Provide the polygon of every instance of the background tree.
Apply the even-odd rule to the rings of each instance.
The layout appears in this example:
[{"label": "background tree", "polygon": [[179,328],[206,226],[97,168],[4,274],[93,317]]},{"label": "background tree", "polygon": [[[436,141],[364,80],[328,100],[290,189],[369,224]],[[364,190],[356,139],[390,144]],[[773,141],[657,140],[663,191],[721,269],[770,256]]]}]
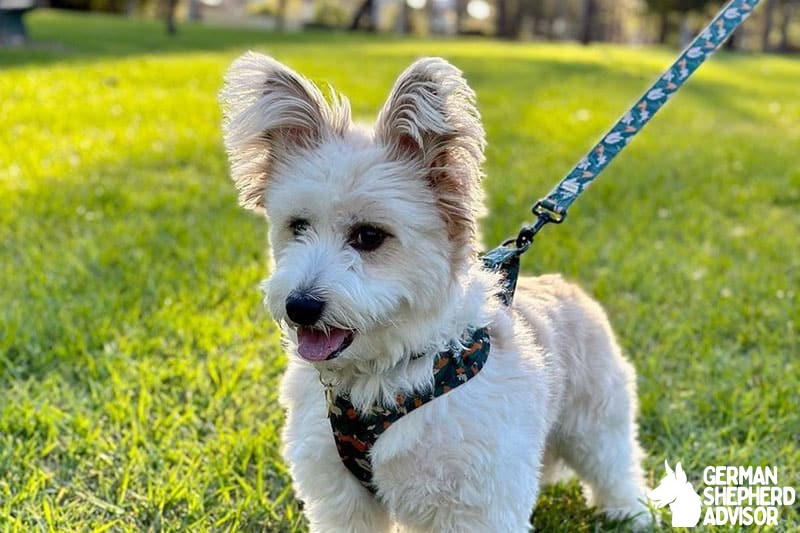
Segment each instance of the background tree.
[{"label": "background tree", "polygon": [[286,14],[287,10],[288,0],[278,0],[277,4],[276,19],[276,25],[279,30],[284,30],[286,27]]},{"label": "background tree", "polygon": [[521,38],[522,34],[521,32],[524,21],[528,18],[528,14],[531,8],[531,4],[535,2],[535,0],[515,0],[511,6],[511,10],[510,17],[506,25],[507,38],[517,39]]},{"label": "background tree", "polygon": [[176,15],[178,0],[163,0],[161,3],[161,8],[164,14],[166,25],[166,30],[169,35],[175,35],[177,31]]},{"label": "background tree", "polygon": [[690,16],[692,12],[702,13],[710,3],[716,3],[711,0],[643,0],[649,12],[658,16],[658,25],[657,42],[663,44],[667,42],[671,29],[671,14],[677,14],[681,15],[681,36],[680,40],[683,45],[694,33],[690,27]]},{"label": "background tree", "polygon": [[406,0],[399,0],[400,2],[398,12],[397,31],[404,34],[408,34],[413,33],[414,29],[412,20],[413,14],[411,7]]},{"label": "background tree", "polygon": [[[307,24],[374,31],[391,28],[398,33],[411,33],[413,29],[425,33],[483,33],[506,39],[576,40],[581,42],[604,41],[624,43],[656,41],[663,44],[671,40],[685,44],[726,0],[303,0],[293,3],[288,0],[184,0],[177,14],[179,0],[42,0],[57,8],[111,11],[137,16],[155,16],[165,21],[169,32],[177,31],[176,16],[185,16],[190,20],[197,20],[202,14],[211,17],[240,17],[244,14],[269,17],[279,29],[302,27]],[[758,47],[763,50],[795,51],[797,44],[790,41],[798,36],[800,0],[765,0],[744,29],[735,33],[728,46]]]},{"label": "background tree", "polygon": [[[456,33],[460,35],[464,33],[464,23],[468,16],[466,8],[469,0],[456,0],[455,8],[456,24]],[[400,0],[405,4],[405,0]]]},{"label": "background tree", "polygon": [[657,42],[661,44],[666,44],[670,29],[670,14],[672,11],[672,0],[645,0],[645,3],[649,12],[658,16],[658,25]]},{"label": "background tree", "polygon": [[762,51],[768,51],[770,48],[770,36],[774,22],[774,13],[778,2],[775,0],[766,0],[763,9],[764,18],[762,32],[761,45]]},{"label": "background tree", "polygon": [[508,13],[508,0],[497,0],[495,18],[495,35],[501,37],[508,37],[508,28],[507,30],[508,23],[507,19]]},{"label": "background tree", "polygon": [[800,6],[800,0],[783,0],[782,4],[782,20],[780,26],[780,37],[779,50],[783,52],[789,52],[793,50],[790,40],[790,29],[791,23]]},{"label": "background tree", "polygon": [[202,4],[200,0],[189,0],[188,5],[187,18],[191,21],[200,21],[202,18]]},{"label": "background tree", "polygon": [[352,31],[361,29],[362,25],[362,21],[366,18],[366,24],[364,25],[364,29],[371,32],[376,30],[375,23],[375,12],[376,6],[374,0],[364,0],[360,5],[355,14],[349,28]]},{"label": "background tree", "polygon": [[581,15],[581,22],[579,39],[582,44],[587,45],[592,41],[593,37],[593,27],[594,29],[597,10],[597,0],[583,0]]}]

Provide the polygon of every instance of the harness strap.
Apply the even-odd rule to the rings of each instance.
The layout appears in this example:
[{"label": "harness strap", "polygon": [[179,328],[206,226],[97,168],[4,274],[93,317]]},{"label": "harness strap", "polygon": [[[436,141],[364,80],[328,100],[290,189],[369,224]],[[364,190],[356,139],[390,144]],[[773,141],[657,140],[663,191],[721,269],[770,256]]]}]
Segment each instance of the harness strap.
[{"label": "harness strap", "polygon": [[329,397],[328,413],[338,453],[343,463],[362,485],[374,494],[376,489],[372,483],[372,469],[368,454],[379,436],[401,417],[436,398],[465,383],[480,372],[487,360],[490,349],[490,340],[487,328],[480,328],[465,335],[462,346],[440,353],[434,364],[433,388],[423,394],[411,395],[398,395],[395,406],[388,408],[375,405],[367,413],[358,413],[347,394]]}]

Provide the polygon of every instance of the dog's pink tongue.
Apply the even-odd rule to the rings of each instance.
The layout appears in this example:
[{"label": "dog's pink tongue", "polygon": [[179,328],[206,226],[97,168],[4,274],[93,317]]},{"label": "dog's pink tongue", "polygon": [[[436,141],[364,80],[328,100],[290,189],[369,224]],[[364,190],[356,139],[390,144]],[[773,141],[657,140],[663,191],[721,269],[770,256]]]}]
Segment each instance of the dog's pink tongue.
[{"label": "dog's pink tongue", "polygon": [[319,330],[308,328],[300,328],[297,330],[298,344],[298,352],[301,357],[309,361],[323,361],[339,348],[344,341],[347,335],[347,331],[342,329],[332,328],[328,335]]}]

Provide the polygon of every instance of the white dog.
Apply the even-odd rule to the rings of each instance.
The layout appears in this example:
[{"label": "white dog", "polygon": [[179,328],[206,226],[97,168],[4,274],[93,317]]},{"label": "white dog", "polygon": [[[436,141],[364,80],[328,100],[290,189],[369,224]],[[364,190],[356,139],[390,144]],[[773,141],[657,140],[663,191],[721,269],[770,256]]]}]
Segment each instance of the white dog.
[{"label": "white dog", "polygon": [[[476,221],[483,197],[480,188],[485,140],[473,93],[458,70],[440,58],[419,59],[399,77],[373,129],[353,125],[347,100],[334,95],[328,101],[314,84],[270,58],[250,52],[232,64],[222,94],[225,143],[242,205],[268,213],[273,275],[265,282],[266,302],[274,318],[282,325],[290,358],[281,389],[281,401],[287,412],[283,450],[312,531],[444,531],[509,532],[530,530],[531,513],[546,472],[562,459],[590,486],[594,503],[613,517],[632,516],[637,525],[649,524],[635,418],[637,407],[634,370],[621,354],[602,308],[579,289],[556,276],[521,279],[512,309],[497,300],[498,275],[484,272],[475,261],[479,247]],[[469,357],[470,334],[487,332],[475,346],[491,347],[484,366],[466,374],[453,366],[458,388],[446,387],[433,399],[392,422],[356,463],[370,478],[359,480],[344,464],[334,438],[328,410],[355,421],[370,413],[392,413],[405,398],[428,398],[434,386],[434,370]],[[339,399],[349,402],[343,415]]]}]

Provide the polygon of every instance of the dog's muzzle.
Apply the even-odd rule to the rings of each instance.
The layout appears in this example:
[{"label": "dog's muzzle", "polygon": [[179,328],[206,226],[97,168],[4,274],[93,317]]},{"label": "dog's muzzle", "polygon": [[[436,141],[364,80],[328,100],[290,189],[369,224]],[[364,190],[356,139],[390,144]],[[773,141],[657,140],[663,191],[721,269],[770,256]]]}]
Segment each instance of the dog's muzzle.
[{"label": "dog's muzzle", "polygon": [[289,319],[296,324],[303,326],[311,326],[318,322],[322,315],[325,306],[325,302],[306,293],[301,293],[293,292],[287,297],[285,307]]}]

